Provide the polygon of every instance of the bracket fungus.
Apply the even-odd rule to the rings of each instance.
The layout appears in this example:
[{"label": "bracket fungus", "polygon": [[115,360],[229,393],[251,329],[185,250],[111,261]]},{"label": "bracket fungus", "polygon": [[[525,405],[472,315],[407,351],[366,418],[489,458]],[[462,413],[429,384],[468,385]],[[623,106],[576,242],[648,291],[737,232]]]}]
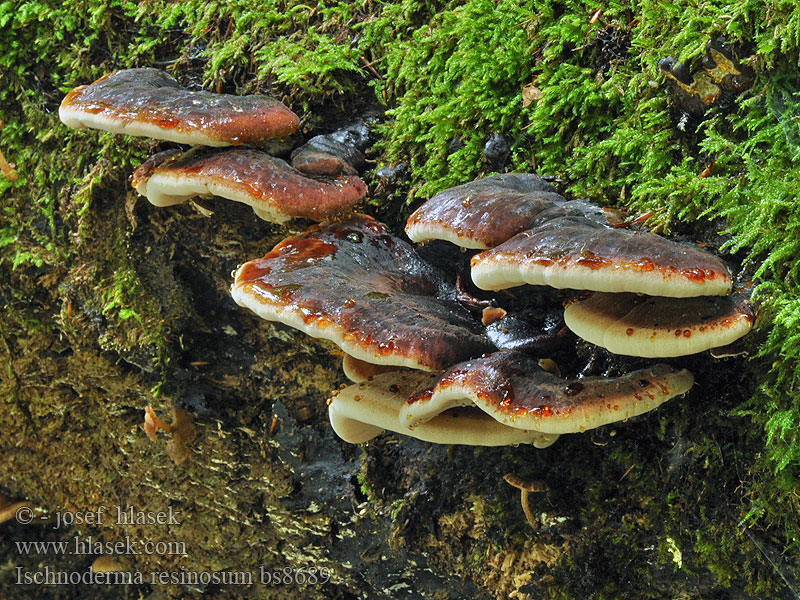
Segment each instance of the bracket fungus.
[{"label": "bracket fungus", "polygon": [[565,307],[564,318],[567,326],[577,335],[583,339],[617,354],[652,358],[673,357],[697,353],[709,349],[729,345],[749,332],[754,320],[753,310],[747,298],[741,294],[680,299],[642,296],[631,294],[611,294],[598,292],[571,302]]},{"label": "bracket fungus", "polygon": [[[389,430],[432,442],[483,445],[530,443],[538,447],[548,447],[560,434],[581,432],[642,414],[691,389],[694,379],[690,372],[659,364],[615,378],[591,377],[569,380],[542,368],[540,357],[511,350],[520,347],[533,353],[565,343],[562,331],[535,335],[500,308],[486,308],[486,301],[469,301],[473,309],[483,308],[484,330],[460,302],[468,294],[457,286],[445,285],[440,274],[421,259],[410,246],[390,235],[386,227],[368,217],[356,216],[346,221],[313,227],[304,234],[287,238],[261,259],[247,263],[238,270],[232,290],[233,298],[265,319],[279,321],[318,338],[331,340],[346,353],[342,367],[354,384],[334,393],[328,404],[332,428],[345,440],[359,444]],[[499,289],[527,283],[619,293],[594,294],[616,308],[626,306],[641,331],[680,330],[680,340],[671,339],[654,353],[643,339],[637,343],[650,351],[620,352],[648,356],[672,356],[728,342],[727,328],[742,336],[753,321],[746,299],[729,296],[733,281],[724,262],[712,254],[645,232],[633,232],[607,226],[602,210],[584,201],[567,201],[536,175],[517,174],[491,177],[443,192],[414,212],[406,227],[411,240],[445,239],[464,247],[491,247],[471,260],[473,280],[480,289]],[[574,302],[569,308],[576,333],[593,341],[604,324],[592,311],[593,303]],[[399,367],[446,373],[438,377],[403,370]],[[516,219],[505,228],[503,217],[511,213]],[[633,292],[649,296],[640,300]]]},{"label": "bracket fungus", "polygon": [[237,96],[187,90],[166,72],[151,68],[139,68],[119,71],[108,74],[89,85],[79,86],[67,94],[59,107],[59,115],[63,123],[74,129],[91,128],[182,143],[210,146],[224,146],[246,144],[261,145],[274,138],[284,138],[296,132],[299,125],[299,117],[277,100],[263,95]]},{"label": "bracket fungus", "polygon": [[184,202],[196,196],[219,196],[249,205],[259,217],[270,222],[283,223],[292,218],[304,218],[321,221],[350,212],[367,194],[367,185],[357,176],[344,176],[328,179],[313,179],[304,175],[282,160],[260,151],[247,148],[231,148],[220,150],[194,149],[182,154],[173,150],[154,155],[137,168],[131,178],[132,186],[155,206],[168,206]]},{"label": "bracket fungus", "polygon": [[368,124],[364,122],[356,122],[344,128],[325,134],[313,137],[303,145],[293,151],[291,155],[292,166],[301,171],[314,176],[333,176],[345,174],[356,175],[360,169],[367,165],[364,151],[369,143],[370,132]]},{"label": "bracket fungus", "polygon": [[547,183],[535,174],[515,173],[488,177],[442,191],[418,208],[407,220],[406,233],[413,242],[424,242],[436,239],[446,240],[464,248],[487,249],[495,246],[532,226],[538,216],[558,202],[567,202]]},{"label": "bracket fungus", "polygon": [[486,178],[442,191],[416,210],[407,221],[406,232],[413,241],[443,239],[465,248],[489,248],[472,258],[472,278],[477,287],[487,290],[498,290],[525,284],[610,292],[631,292],[670,297],[689,297],[705,295],[725,295],[731,292],[732,281],[725,263],[714,255],[672,241],[648,232],[635,232],[607,226],[600,208],[583,201],[568,201],[554,191],[551,186],[534,174],[508,174]]},{"label": "bracket fungus", "polygon": [[692,247],[680,244],[651,233],[609,228],[594,220],[581,216],[555,217],[472,258],[472,279],[480,289],[497,290],[524,284],[546,285],[551,287],[610,292],[629,292],[678,298],[708,295],[725,295],[731,292],[732,279],[725,263],[716,256]]},{"label": "bracket fungus", "polygon": [[412,429],[447,410],[459,406],[476,406],[500,422],[510,427],[556,434],[577,433],[642,414],[679,395],[686,393],[693,384],[693,376],[687,371],[661,365],[635,371],[616,378],[589,377],[578,380],[566,380],[542,369],[537,359],[525,354],[513,352],[496,353],[456,365],[439,378],[433,386],[418,392],[408,399],[401,410],[401,419]]},{"label": "bracket fungus", "polygon": [[357,383],[335,392],[328,402],[329,417],[332,427],[338,436],[349,443],[362,443],[370,440],[388,430],[433,443],[490,446],[501,446],[528,443],[541,449],[555,442],[558,436],[535,431],[509,427],[497,421],[485,413],[474,408],[447,411],[410,430],[399,413],[406,400],[418,389],[435,383],[437,377],[417,371],[403,371],[378,375],[366,382]]},{"label": "bracket fungus", "polygon": [[329,416],[335,432],[345,440],[355,443],[367,441],[387,430],[438,443],[492,446],[528,443],[540,448],[550,446],[561,434],[581,432],[607,424],[625,420],[653,409],[669,399],[687,392],[694,382],[690,372],[661,365],[635,371],[618,378],[590,378],[568,381],[541,369],[536,359],[519,353],[499,352],[458,364],[439,377],[412,372],[385,373],[337,391],[329,401]]},{"label": "bracket fungus", "polygon": [[[263,318],[282,323],[315,337],[332,341],[346,353],[342,367],[355,383],[334,394],[328,404],[332,427],[345,441],[363,442],[388,429],[433,442],[484,445],[529,444],[546,448],[563,433],[580,432],[646,412],[690,388],[694,380],[688,372],[660,364],[616,378],[565,380],[541,368],[535,357],[511,351],[496,351],[485,330],[509,318],[501,308],[485,309],[483,325],[459,301],[466,294],[420,257],[412,246],[391,235],[385,225],[359,214],[340,221],[366,196],[367,186],[356,174],[369,134],[367,126],[317,137],[291,155],[294,166],[253,148],[172,150],[150,157],[132,176],[133,187],[157,206],[167,206],[199,196],[217,195],[250,205],[259,216],[279,224],[295,217],[327,222],[285,239],[265,255],[239,267],[231,291],[234,300]],[[471,260],[473,281],[482,289],[501,289],[530,282],[555,287],[679,297],[729,294],[732,280],[723,262],[712,255],[648,234],[607,228],[599,208],[582,201],[568,201],[534,174],[505,174],[487,178],[442,192],[411,215],[406,230],[413,241],[443,238],[466,248],[488,249]],[[286,107],[265,95],[240,97],[185,90],[170,76],[152,68],[115,72],[67,94],[58,113],[69,127],[94,127],[116,132],[205,146],[256,145],[295,133],[300,119]],[[177,464],[185,460],[195,431],[188,414],[176,410],[173,424],[165,424],[147,407],[144,429],[152,439],[161,428],[174,434],[167,450]],[[515,334],[511,345],[538,348],[542,340]],[[419,371],[445,372],[441,377]]]},{"label": "bracket fungus", "polygon": [[435,371],[490,349],[491,345],[467,310],[454,300],[455,290],[450,288],[435,269],[421,259],[411,246],[390,234],[384,225],[368,217],[356,216],[348,220],[311,228],[303,234],[287,238],[261,259],[250,261],[239,268],[231,292],[235,301],[265,319],[281,322],[315,337],[332,341],[352,357],[369,363],[400,366]]},{"label": "bracket fungus", "polygon": [[385,372],[396,371],[399,367],[388,365],[379,365],[361,360],[347,354],[345,354],[342,361],[342,370],[346,377],[352,382],[359,383],[369,380],[375,376]]}]

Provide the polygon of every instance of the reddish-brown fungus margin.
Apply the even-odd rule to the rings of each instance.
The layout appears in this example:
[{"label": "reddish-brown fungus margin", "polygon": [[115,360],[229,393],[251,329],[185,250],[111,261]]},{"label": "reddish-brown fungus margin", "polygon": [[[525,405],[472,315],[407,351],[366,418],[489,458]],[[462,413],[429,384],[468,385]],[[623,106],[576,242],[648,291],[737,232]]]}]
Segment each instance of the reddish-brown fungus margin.
[{"label": "reddish-brown fungus margin", "polygon": [[335,392],[329,402],[329,414],[333,428],[343,440],[354,443],[367,441],[387,430],[438,443],[494,446],[529,443],[541,448],[551,445],[560,434],[580,432],[607,424],[625,420],[653,409],[669,399],[687,392],[694,381],[690,372],[661,365],[636,371],[618,378],[588,378],[581,380],[565,380],[541,369],[535,358],[515,352],[498,352],[458,364],[439,377],[410,371],[385,373]]},{"label": "reddish-brown fungus margin", "polygon": [[336,391],[328,401],[329,416],[332,427],[338,436],[348,443],[360,443],[368,441],[388,430],[432,443],[486,446],[499,446],[529,444],[542,448],[553,444],[559,436],[510,427],[501,423],[474,407],[450,410],[418,425],[413,429],[409,429],[400,412],[407,399],[417,390],[434,384],[437,377],[417,371],[400,371],[378,375],[367,382],[358,383]]},{"label": "reddish-brown fungus margin", "polygon": [[556,204],[566,202],[550,185],[535,174],[513,173],[484,178],[442,191],[419,207],[408,219],[405,232],[413,242],[424,242],[436,239],[446,240],[462,247],[484,249],[493,247],[532,226],[539,215]]}]

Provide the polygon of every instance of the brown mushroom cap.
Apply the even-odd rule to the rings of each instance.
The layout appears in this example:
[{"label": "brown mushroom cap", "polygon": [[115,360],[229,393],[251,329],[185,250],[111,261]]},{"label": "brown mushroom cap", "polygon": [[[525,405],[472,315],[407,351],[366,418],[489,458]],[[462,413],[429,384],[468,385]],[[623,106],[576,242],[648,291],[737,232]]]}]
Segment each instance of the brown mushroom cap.
[{"label": "brown mushroom cap", "polygon": [[250,205],[259,217],[272,222],[281,223],[297,217],[320,221],[350,212],[367,194],[367,185],[358,176],[346,176],[323,180],[309,178],[290,166],[284,161],[254,149],[232,148],[221,150],[192,150],[180,155],[170,151],[157,154],[145,161],[133,174],[131,181],[134,188],[156,206],[167,206],[184,202],[196,196],[219,196]]},{"label": "brown mushroom cap", "polygon": [[682,356],[729,344],[746,334],[752,328],[754,313],[746,296],[739,294],[723,297],[666,298],[619,294],[594,293],[586,298],[573,301],[566,306],[564,316],[567,326],[578,336],[596,345],[603,347],[616,354],[653,358]]},{"label": "brown mushroom cap", "polygon": [[28,512],[24,516],[26,521],[30,522],[33,517],[33,513],[35,509],[33,505],[26,501],[15,501],[1,494],[0,495],[0,524],[4,523],[13,519],[17,518],[17,512],[21,509],[25,508]]},{"label": "brown mushroom cap", "polygon": [[105,554],[97,557],[92,563],[91,568],[94,572],[98,573],[121,572],[126,571],[126,568],[120,563],[109,555]]},{"label": "brown mushroom cap", "polygon": [[298,170],[313,176],[357,175],[358,171],[350,164],[350,162],[341,156],[332,152],[304,145],[292,152],[291,159],[292,166]]},{"label": "brown mushroom cap", "polygon": [[291,155],[292,166],[305,173],[315,176],[351,174],[356,175],[359,169],[366,165],[364,151],[369,144],[370,128],[366,122],[357,122],[327,134],[318,135],[310,139],[303,145],[293,151]]},{"label": "brown mushroom cap", "polygon": [[651,233],[609,228],[594,220],[579,215],[570,215],[549,220],[512,238],[496,247],[472,258],[472,278],[477,287],[488,290],[497,290],[524,284],[609,292],[631,292],[657,296],[686,297],[709,295],[725,295],[731,292],[732,281],[726,265],[718,257],[695,248],[676,243]]},{"label": "brown mushroom cap", "polygon": [[335,393],[328,403],[330,422],[337,435],[347,442],[354,443],[366,442],[387,430],[392,431],[433,443],[490,446],[500,446],[530,443],[540,448],[550,446],[559,436],[509,427],[498,422],[486,414],[474,408],[448,412],[419,425],[413,430],[408,429],[399,413],[406,400],[417,388],[433,383],[436,378],[419,372],[405,371],[378,375],[368,382],[351,385]]},{"label": "brown mushroom cap", "polygon": [[455,297],[455,290],[445,284],[436,270],[422,260],[410,245],[390,235],[384,225],[368,217],[357,216],[345,221],[311,228],[304,234],[287,238],[263,258],[248,262],[238,270],[232,289],[233,300],[267,320],[279,321],[315,337],[331,340],[349,355],[369,363],[395,365],[435,371],[488,350],[491,346],[468,311],[448,297]]},{"label": "brown mushroom cap", "polygon": [[556,204],[566,202],[550,185],[536,175],[524,173],[494,175],[442,191],[421,206],[409,217],[405,231],[413,242],[424,242],[436,239],[446,240],[461,247],[485,249],[496,246],[532,226],[539,215]]},{"label": "brown mushroom cap", "polygon": [[694,381],[690,372],[662,365],[632,372],[617,378],[592,377],[578,380],[565,380],[541,369],[536,359],[524,354],[512,352],[498,352],[491,355],[455,365],[431,386],[415,394],[400,411],[401,420],[413,428],[453,407],[474,404],[502,423],[511,427],[553,434],[577,433],[645,413],[673,397],[687,392]]},{"label": "brown mushroom cap", "polygon": [[212,146],[223,146],[244,144],[261,145],[270,139],[286,137],[296,132],[300,120],[292,111],[275,99],[261,95],[239,96],[216,94],[205,91],[192,91],[182,88],[174,78],[162,71],[150,68],[119,70],[105,76],[90,85],[77,87],[66,95],[59,109],[59,116],[67,126],[77,129],[88,127],[119,133],[165,140],[179,143]]}]

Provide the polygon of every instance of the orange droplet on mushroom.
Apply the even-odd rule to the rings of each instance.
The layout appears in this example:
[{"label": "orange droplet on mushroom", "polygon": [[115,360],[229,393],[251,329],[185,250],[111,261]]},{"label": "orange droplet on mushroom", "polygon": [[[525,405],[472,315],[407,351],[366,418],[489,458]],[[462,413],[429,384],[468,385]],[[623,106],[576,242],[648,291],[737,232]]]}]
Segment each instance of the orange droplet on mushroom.
[{"label": "orange droplet on mushroom", "polygon": [[311,228],[304,234],[287,238],[264,257],[244,264],[237,272],[231,293],[235,301],[267,320],[278,321],[318,338],[331,340],[346,353],[365,362],[435,371],[491,349],[491,345],[466,309],[453,300],[456,291],[444,281],[438,271],[423,261],[410,245],[392,236],[384,225],[368,217],[357,216],[345,221]]},{"label": "orange droplet on mushroom", "polygon": [[297,131],[299,119],[292,111],[275,99],[263,95],[235,96],[183,89],[169,74],[156,69],[145,68],[118,71],[107,75],[91,84],[78,87],[67,94],[59,109],[60,119],[69,127],[78,129],[87,127],[136,136],[142,136],[186,144],[213,146],[223,146],[244,144],[261,145],[271,139],[287,137]]},{"label": "orange droplet on mushroom", "polygon": [[343,176],[330,179],[315,179],[305,176],[282,160],[254,149],[234,148],[222,150],[195,150],[179,155],[172,151],[160,153],[145,161],[134,173],[131,179],[132,186],[155,206],[167,206],[184,202],[194,197],[219,196],[250,205],[259,217],[272,222],[282,223],[292,218],[305,218],[320,221],[350,212],[367,194],[367,185],[358,176]]},{"label": "orange droplet on mushroom", "polygon": [[677,298],[729,294],[732,287],[732,280],[725,263],[714,255],[666,239],[651,233],[609,228],[597,221],[583,216],[573,214],[554,218],[516,236],[472,258],[472,279],[480,289],[495,290],[526,284],[545,285],[552,287],[610,292],[628,292]]},{"label": "orange droplet on mushroom", "polygon": [[564,316],[567,326],[578,336],[615,354],[655,358],[682,356],[730,344],[748,333],[754,321],[753,309],[746,297],[740,293],[724,297],[703,297],[678,299],[620,294],[595,293],[566,305]]},{"label": "orange droplet on mushroom", "polygon": [[510,427],[552,434],[578,433],[645,413],[674,397],[686,393],[694,383],[690,372],[662,365],[635,371],[618,378],[593,377],[576,380],[565,380],[541,369],[535,358],[516,352],[499,352],[455,365],[426,390],[419,391],[406,402],[399,414],[409,427],[414,428],[456,406],[475,405],[498,421]]},{"label": "orange droplet on mushroom", "polygon": [[437,416],[411,430],[407,426],[400,412],[407,399],[416,389],[430,385],[436,381],[436,377],[413,371],[380,374],[367,383],[354,384],[343,389],[328,401],[330,423],[339,437],[350,443],[360,443],[368,441],[388,430],[433,443],[490,446],[499,446],[529,443],[539,447],[550,446],[559,436],[509,427],[498,422],[485,413],[474,408],[450,411]]},{"label": "orange droplet on mushroom", "polygon": [[436,239],[445,240],[462,247],[484,249],[493,247],[532,226],[540,214],[557,203],[567,201],[547,183],[536,175],[515,173],[488,177],[442,191],[418,208],[407,220],[406,233],[413,242],[424,242]]}]

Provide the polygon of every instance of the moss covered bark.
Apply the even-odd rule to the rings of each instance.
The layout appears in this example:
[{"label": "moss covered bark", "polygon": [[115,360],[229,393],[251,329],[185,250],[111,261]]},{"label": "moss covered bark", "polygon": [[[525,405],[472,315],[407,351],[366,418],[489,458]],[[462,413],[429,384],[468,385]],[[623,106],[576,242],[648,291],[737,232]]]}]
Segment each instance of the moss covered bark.
[{"label": "moss covered bark", "polygon": [[[136,598],[154,591],[162,597],[335,598],[365,597],[498,598],[785,598],[797,596],[800,454],[798,256],[797,172],[800,15],[791,2],[607,3],[601,7],[584,2],[331,2],[89,2],[0,2],[0,148],[21,174],[17,183],[0,177],[0,449],[0,492],[53,510],[82,511],[118,506],[179,513],[180,525],[113,525],[55,530],[1,525],[0,597]],[[490,171],[481,149],[491,133],[500,132],[512,142],[510,168],[552,174],[563,193],[631,207],[632,214],[654,213],[646,224],[720,245],[754,282],[763,305],[759,331],[748,340],[752,359],[686,358],[699,380],[691,396],[639,421],[590,435],[566,437],[548,450],[441,448],[388,436],[360,448],[341,444],[328,429],[324,399],[343,379],[332,349],[235,308],[227,293],[233,267],[270,249],[287,231],[255,221],[248,208],[211,200],[211,220],[185,207],[158,210],[137,199],[125,183],[129,174],[159,143],[63,128],[55,113],[65,90],[130,65],[164,67],[184,83],[227,92],[270,92],[304,115],[306,131],[324,131],[324,116],[345,119],[376,101],[388,109],[373,156],[377,166],[407,162],[409,178],[390,191],[375,177],[370,209],[398,230],[409,201]],[[216,572],[331,568],[328,585],[197,586],[147,582],[137,586],[16,586],[17,566],[84,571],[92,556],[22,556],[13,541],[73,539],[77,535],[104,539],[186,543],[186,554],[146,553],[121,557],[128,568],[143,572]],[[675,102],[656,65],[668,53],[698,68],[707,40],[725,34],[756,75],[753,87],[680,130]],[[165,417],[173,405],[190,411],[199,429],[189,462],[176,468],[165,453],[165,440],[151,443],[140,428],[147,403]],[[523,520],[518,496],[501,479],[507,472],[547,481],[551,491],[532,498],[540,526],[533,532]],[[581,345],[575,361],[592,362],[595,372],[626,366]]]}]

